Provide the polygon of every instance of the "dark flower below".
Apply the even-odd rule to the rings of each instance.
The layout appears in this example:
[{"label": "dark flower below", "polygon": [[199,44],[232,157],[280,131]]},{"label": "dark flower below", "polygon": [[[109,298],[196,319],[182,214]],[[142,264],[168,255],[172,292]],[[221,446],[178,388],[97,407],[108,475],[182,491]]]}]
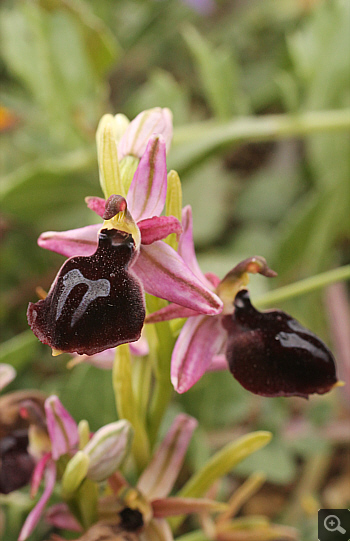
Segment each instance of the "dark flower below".
[{"label": "dark flower below", "polygon": [[138,279],[128,268],[135,252],[134,240],[130,234],[113,229],[102,229],[99,235],[99,244],[95,253],[87,257],[79,256],[68,259],[60,270],[46,298],[34,304],[30,302],[27,313],[28,321],[34,333],[40,341],[61,352],[73,352],[91,355],[127,342],[136,341],[140,336],[145,316],[143,289]]},{"label": "dark flower below", "polygon": [[278,310],[264,312],[260,312],[253,307],[250,301],[248,291],[242,289],[236,296],[234,303],[235,310],[232,316],[225,316],[223,322],[229,336],[227,344],[226,355],[231,372],[244,388],[256,394],[269,397],[276,396],[298,396],[307,398],[312,393],[323,394],[331,390],[337,382],[335,362],[333,355],[324,343],[314,334],[286,313]]}]

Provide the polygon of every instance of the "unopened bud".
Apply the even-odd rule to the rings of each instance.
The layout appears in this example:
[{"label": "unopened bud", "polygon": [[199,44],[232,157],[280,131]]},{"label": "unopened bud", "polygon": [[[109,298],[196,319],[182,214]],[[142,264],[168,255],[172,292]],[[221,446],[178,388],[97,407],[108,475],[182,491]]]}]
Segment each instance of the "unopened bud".
[{"label": "unopened bud", "polygon": [[68,463],[64,472],[62,479],[62,490],[64,495],[67,496],[77,490],[84,479],[86,478],[90,461],[88,455],[83,451],[78,451]]},{"label": "unopened bud", "polygon": [[130,450],[133,436],[133,430],[131,424],[125,420],[120,421],[106,425],[97,431],[85,447],[84,452],[89,458],[89,464],[87,477],[92,480],[98,482],[105,480],[117,470],[127,455]]}]

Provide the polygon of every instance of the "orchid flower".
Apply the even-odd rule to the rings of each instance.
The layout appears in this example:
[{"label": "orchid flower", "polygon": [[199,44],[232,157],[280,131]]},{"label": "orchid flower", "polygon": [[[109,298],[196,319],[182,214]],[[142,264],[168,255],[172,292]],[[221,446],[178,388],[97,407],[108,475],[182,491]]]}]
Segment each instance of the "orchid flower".
[{"label": "orchid flower", "polygon": [[[193,432],[197,424],[196,420],[184,414],[180,414],[176,418],[164,439],[160,444],[149,464],[141,475],[135,488],[131,487],[121,474],[117,471],[109,480],[113,495],[103,497],[99,503],[99,520],[80,537],[78,541],[92,541],[103,534],[105,539],[114,539],[119,534],[122,540],[124,535],[128,539],[143,541],[173,541],[173,535],[165,518],[176,515],[194,513],[214,512],[225,509],[226,505],[207,499],[202,499],[178,497],[167,497],[172,489],[180,470]],[[50,524],[58,527],[62,524],[63,516],[67,517],[66,524],[72,524],[68,509],[63,510],[62,506],[50,512],[49,519]]]},{"label": "orchid flower", "polygon": [[[47,447],[48,441],[44,423],[44,408],[45,394],[34,390],[16,391],[2,395],[0,399],[0,493],[7,494],[22,487],[29,483],[38,459],[38,446],[42,449]],[[0,389],[2,389],[16,377],[16,371],[12,366],[7,364],[0,364]],[[33,445],[35,439],[36,446]]]},{"label": "orchid flower", "polygon": [[[93,197],[87,198],[88,207],[105,219],[103,226],[98,224],[64,232],[48,232],[41,235],[38,241],[40,246],[70,257],[60,270],[46,298],[30,305],[28,311],[28,321],[37,337],[58,352],[64,351],[92,355],[112,347],[139,339],[144,320],[143,289],[151,294],[205,314],[215,314],[221,311],[222,306],[221,299],[195,275],[176,251],[162,240],[172,233],[181,234],[181,223],[174,216],[161,216],[165,204],[167,188],[166,155],[167,141],[160,135],[150,135],[150,129],[158,126],[151,115],[144,114],[137,117],[128,127],[118,145],[126,159],[132,152],[138,155],[143,151],[146,136],[148,140],[129,188],[125,187],[120,176],[117,146],[116,125],[110,114],[103,117],[97,132],[97,143],[101,184],[108,199]],[[169,136],[169,118],[166,117],[164,132]]]},{"label": "orchid flower", "polygon": [[28,515],[19,535],[18,541],[24,541],[30,535],[37,525],[52,494],[58,474],[57,463],[62,456],[71,457],[66,465],[62,480],[62,491],[65,495],[72,493],[81,482],[86,478],[96,482],[105,481],[120,465],[130,448],[132,433],[130,424],[123,420],[105,426],[95,433],[90,440],[86,442],[82,449],[78,449],[80,442],[78,426],[75,421],[63,406],[58,397],[52,395],[45,402],[46,427],[49,439],[50,447],[43,453],[34,470],[31,482],[31,498],[36,495],[42,480],[44,479],[44,490],[38,502]]},{"label": "orchid flower", "polygon": [[264,396],[299,396],[306,397],[312,393],[322,394],[329,391],[337,382],[334,359],[330,351],[321,340],[290,316],[280,311],[261,313],[254,309],[249,300],[248,292],[244,289],[248,283],[248,273],[259,273],[269,277],[277,276],[275,272],[269,269],[263,257],[254,257],[244,260],[235,267],[221,280],[215,275],[211,273],[205,275],[201,272],[195,255],[192,230],[192,216],[191,207],[187,206],[183,211],[182,225],[183,229],[179,244],[179,253],[199,280],[221,298],[223,305],[221,313],[214,316],[205,315],[172,303],[147,317],[149,323],[180,317],[189,317],[181,331],[173,351],[171,363],[171,379],[176,391],[182,393],[186,391],[199,380],[204,373],[210,369],[214,361],[222,364],[222,353],[224,353],[230,369],[236,379],[248,390]]}]

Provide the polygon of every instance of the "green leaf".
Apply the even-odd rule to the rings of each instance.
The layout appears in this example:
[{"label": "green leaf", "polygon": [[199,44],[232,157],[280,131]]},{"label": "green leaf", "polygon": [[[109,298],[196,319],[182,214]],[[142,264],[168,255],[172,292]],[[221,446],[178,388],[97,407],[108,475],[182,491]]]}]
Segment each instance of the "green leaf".
[{"label": "green leaf", "polygon": [[39,344],[38,340],[30,329],[14,337],[0,345],[0,363],[6,363],[12,365],[16,370],[20,370],[33,359],[35,353],[38,348]]},{"label": "green leaf", "polygon": [[200,35],[198,31],[193,27],[188,25],[183,32],[183,36],[194,59],[199,75],[202,87],[209,105],[215,116],[222,120],[230,118],[233,113],[246,112],[246,107],[243,106],[243,100],[238,89],[238,67],[231,50],[223,46],[219,48],[214,49],[210,43]]},{"label": "green leaf", "polygon": [[268,481],[278,484],[286,484],[292,482],[296,474],[296,464],[293,455],[287,446],[281,442],[275,437],[269,446],[261,449],[249,457],[242,463],[237,466],[235,470],[236,474],[241,475],[245,477],[257,471],[261,471],[266,474]]}]

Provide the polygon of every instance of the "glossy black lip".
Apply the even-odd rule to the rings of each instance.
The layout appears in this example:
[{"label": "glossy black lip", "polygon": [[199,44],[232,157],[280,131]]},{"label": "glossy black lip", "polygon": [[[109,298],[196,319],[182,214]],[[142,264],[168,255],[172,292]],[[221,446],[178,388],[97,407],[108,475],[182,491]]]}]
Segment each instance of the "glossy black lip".
[{"label": "glossy black lip", "polygon": [[231,372],[244,388],[256,394],[267,397],[280,396],[297,396],[306,398],[312,393],[323,394],[331,390],[337,382],[335,361],[330,349],[313,333],[304,327],[296,320],[284,312],[275,310],[264,312],[260,312],[251,305],[248,290],[241,290],[236,296],[234,304],[235,309],[233,315],[224,317],[223,322],[228,334],[226,355]]},{"label": "glossy black lip", "polygon": [[92,355],[127,342],[131,342],[140,338],[145,316],[144,297],[142,285],[134,273],[127,268],[135,255],[135,244],[130,234],[114,229],[102,229],[99,235],[99,244],[95,254],[86,257],[80,256],[69,258],[60,270],[46,298],[35,303],[30,303],[27,312],[28,321],[35,335],[44,343],[58,351]]}]

